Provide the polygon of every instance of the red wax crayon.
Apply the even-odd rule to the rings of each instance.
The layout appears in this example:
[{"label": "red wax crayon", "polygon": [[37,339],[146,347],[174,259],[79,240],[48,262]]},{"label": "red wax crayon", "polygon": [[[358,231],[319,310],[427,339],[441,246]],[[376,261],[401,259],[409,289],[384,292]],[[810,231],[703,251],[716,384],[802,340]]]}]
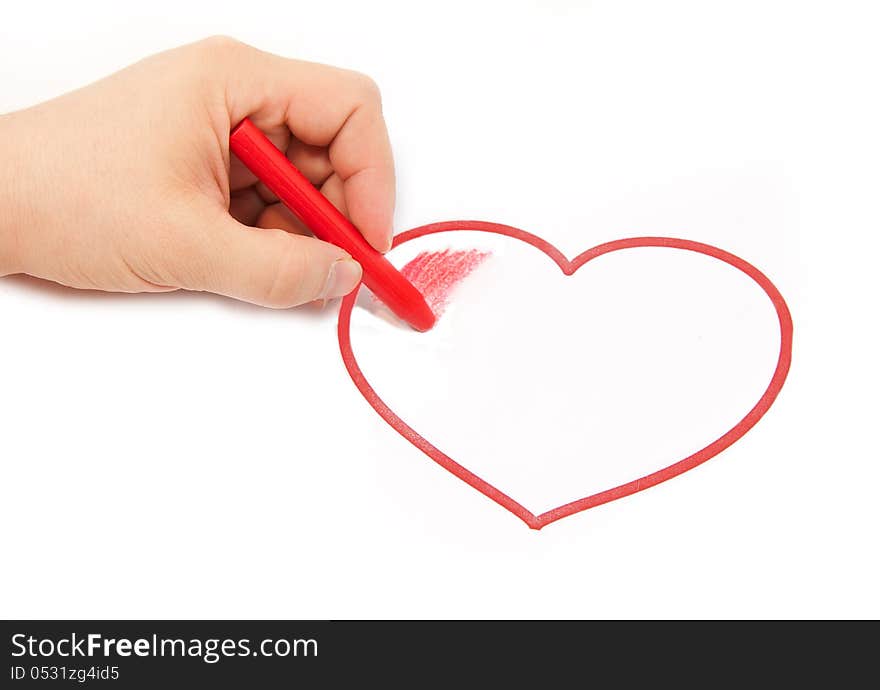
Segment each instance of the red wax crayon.
[{"label": "red wax crayon", "polygon": [[420,292],[379,252],[370,246],[353,224],[315,188],[287,158],[249,119],[245,118],[230,133],[230,149],[304,224],[317,238],[336,245],[348,252],[363,268],[363,283],[400,318],[419,331],[428,331],[437,319]]}]

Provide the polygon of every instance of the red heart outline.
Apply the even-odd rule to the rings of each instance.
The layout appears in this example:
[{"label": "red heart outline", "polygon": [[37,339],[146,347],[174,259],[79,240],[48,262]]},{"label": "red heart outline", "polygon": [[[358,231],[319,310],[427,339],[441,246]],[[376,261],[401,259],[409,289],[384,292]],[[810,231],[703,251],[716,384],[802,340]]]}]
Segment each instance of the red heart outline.
[{"label": "red heart outline", "polygon": [[541,251],[556,263],[565,275],[572,275],[592,259],[611,252],[638,247],[663,247],[692,251],[718,259],[740,270],[756,282],[771,300],[779,319],[781,339],[777,365],[768,386],[754,407],[734,426],[720,437],[692,455],[648,475],[621,485],[571,502],[536,515],[489,483],[456,462],[421,436],[386,405],[368,382],[358,365],[352,349],[350,334],[350,318],[360,287],[343,299],[338,318],[338,338],[343,362],[356,387],[381,418],[423,453],[457,477],[518,517],[531,528],[538,530],[551,523],[602,504],[630,495],[661,483],[692,469],[717,455],[745,435],[771,407],[784,383],[791,364],[793,326],[789,309],[781,294],[769,279],[755,267],[734,255],[713,246],[688,240],[664,237],[638,237],[615,240],[594,247],[569,260],[552,244],[530,233],[511,226],[481,221],[447,221],[414,228],[395,237],[393,247],[430,234],[453,231],[479,231],[502,235],[522,241]]}]

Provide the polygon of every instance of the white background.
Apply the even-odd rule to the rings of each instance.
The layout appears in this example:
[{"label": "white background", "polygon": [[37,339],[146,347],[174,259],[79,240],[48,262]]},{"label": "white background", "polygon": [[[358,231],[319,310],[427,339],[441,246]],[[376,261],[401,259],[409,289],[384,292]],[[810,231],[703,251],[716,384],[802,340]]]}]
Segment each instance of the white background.
[{"label": "white background", "polygon": [[321,313],[267,311],[204,295],[106,296],[71,292],[19,278],[0,280],[0,613],[5,617],[875,617],[879,616],[877,540],[877,235],[880,228],[880,107],[877,86],[879,20],[873,2],[708,2],[334,3],[185,3],[157,1],[134,8],[125,2],[21,3],[5,11],[0,29],[0,111],[14,110],[86,84],[147,54],[219,32],[282,54],[347,66],[370,74],[380,84],[399,169],[397,228],[461,217],[506,222],[543,235],[570,255],[602,241],[637,234],[669,234],[713,243],[749,259],[772,277],[792,307],[796,331],[793,371],[777,403],[752,432],[724,454],[678,479],[534,532],[441,470],[379,421],[348,380],[336,350],[334,306]]},{"label": "white background", "polygon": [[483,233],[463,232],[455,236],[445,233],[405,244],[390,255],[400,261],[426,248],[483,247],[494,254],[454,292],[451,305],[427,335],[377,319],[369,308],[352,313],[352,344],[360,369],[385,403],[430,442],[536,514],[639,478],[699,451],[727,431],[755,405],[770,381],[779,357],[780,327],[773,305],[759,285],[739,270],[702,254],[665,248],[641,248],[615,252],[590,261],[572,276],[565,276],[549,258],[528,244]]}]

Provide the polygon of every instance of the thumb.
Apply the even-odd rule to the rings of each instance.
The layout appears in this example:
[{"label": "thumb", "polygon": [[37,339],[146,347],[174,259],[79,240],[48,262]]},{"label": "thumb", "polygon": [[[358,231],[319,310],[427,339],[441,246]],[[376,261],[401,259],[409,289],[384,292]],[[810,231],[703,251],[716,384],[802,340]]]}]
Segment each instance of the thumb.
[{"label": "thumb", "polygon": [[224,214],[223,220],[209,232],[204,232],[204,241],[193,248],[197,256],[192,257],[189,268],[184,267],[182,285],[185,289],[202,290],[273,308],[288,308],[318,299],[328,299],[348,294],[358,285],[362,276],[361,266],[340,248],[312,237],[293,234],[277,229],[258,229],[241,224]]}]

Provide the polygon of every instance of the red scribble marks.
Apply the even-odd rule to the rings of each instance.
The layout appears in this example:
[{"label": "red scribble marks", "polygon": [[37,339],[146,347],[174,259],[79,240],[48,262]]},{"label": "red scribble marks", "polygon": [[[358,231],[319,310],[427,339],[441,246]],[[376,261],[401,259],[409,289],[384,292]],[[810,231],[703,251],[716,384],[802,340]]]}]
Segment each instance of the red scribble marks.
[{"label": "red scribble marks", "polygon": [[453,250],[447,249],[439,252],[422,252],[404,266],[400,271],[421,293],[428,305],[437,317],[442,315],[449,303],[452,290],[477,268],[491,254],[474,249],[466,250]]}]

